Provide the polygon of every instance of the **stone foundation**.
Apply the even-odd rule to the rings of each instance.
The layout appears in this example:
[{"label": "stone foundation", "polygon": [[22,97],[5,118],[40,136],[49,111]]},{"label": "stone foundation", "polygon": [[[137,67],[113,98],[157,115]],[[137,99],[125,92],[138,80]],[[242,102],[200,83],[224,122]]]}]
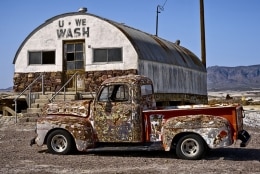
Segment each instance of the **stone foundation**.
[{"label": "stone foundation", "polygon": [[[37,73],[15,73],[14,76],[13,81],[14,85],[13,88],[14,92],[21,92],[33,82],[36,78],[40,76],[41,73],[39,72],[35,72]],[[48,72],[44,73],[44,91],[47,91],[54,92],[62,86],[62,73],[60,72]],[[41,77],[32,85],[31,86],[31,91],[34,92],[41,92],[42,90],[42,79]]]},{"label": "stone foundation", "polygon": [[[103,81],[109,78],[119,76],[131,74],[138,74],[137,70],[132,69],[130,70],[111,70],[103,71],[79,72],[77,78],[83,79],[81,84],[77,85],[78,91],[91,92],[96,92],[96,91]],[[207,104],[207,99],[208,101],[207,95],[203,96],[194,94],[166,94],[158,93],[154,95],[159,105],[186,104]],[[63,78],[62,72],[44,72],[44,92],[55,92],[59,90],[66,82]],[[14,82],[14,87],[13,85],[14,92],[21,92],[37,78],[41,74],[38,72],[36,73],[15,73],[13,78]],[[40,77],[31,87],[31,92],[42,92],[42,80]],[[67,91],[71,87],[66,87]]]},{"label": "stone foundation", "polygon": [[[132,74],[138,74],[137,70],[132,69],[130,70],[117,70],[93,71],[89,72],[79,73],[77,74],[82,78],[83,78],[84,83],[84,87],[83,88],[85,92],[94,91],[99,87],[102,82],[108,78],[125,75]],[[63,74],[62,72],[45,72],[44,75],[44,91],[49,92],[55,92],[59,90],[66,82],[64,79]],[[21,92],[28,86],[38,77],[39,77],[41,73],[39,72],[35,72],[37,73],[15,73],[14,76],[13,81],[14,85],[13,88],[14,92]],[[31,87],[31,91],[34,92],[41,92],[42,90],[42,78],[39,78]]]}]

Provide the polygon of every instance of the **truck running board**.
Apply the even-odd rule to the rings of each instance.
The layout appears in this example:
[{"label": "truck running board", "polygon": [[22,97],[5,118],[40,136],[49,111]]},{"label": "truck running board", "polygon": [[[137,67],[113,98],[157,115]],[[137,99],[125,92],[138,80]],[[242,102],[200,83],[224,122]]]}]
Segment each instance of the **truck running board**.
[{"label": "truck running board", "polygon": [[147,146],[148,145],[142,146],[143,145],[133,146],[103,146],[92,148],[87,150],[87,152],[93,152],[110,151],[159,151],[164,150],[162,146],[158,144],[154,144]]}]

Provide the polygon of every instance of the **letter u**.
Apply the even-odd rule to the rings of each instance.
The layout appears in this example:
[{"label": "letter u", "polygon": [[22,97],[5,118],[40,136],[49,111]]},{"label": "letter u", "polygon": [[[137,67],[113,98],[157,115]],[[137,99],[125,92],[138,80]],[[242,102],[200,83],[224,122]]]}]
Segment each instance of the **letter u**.
[{"label": "letter u", "polygon": [[63,21],[59,21],[59,27],[63,27],[64,25],[64,21],[62,20]]}]

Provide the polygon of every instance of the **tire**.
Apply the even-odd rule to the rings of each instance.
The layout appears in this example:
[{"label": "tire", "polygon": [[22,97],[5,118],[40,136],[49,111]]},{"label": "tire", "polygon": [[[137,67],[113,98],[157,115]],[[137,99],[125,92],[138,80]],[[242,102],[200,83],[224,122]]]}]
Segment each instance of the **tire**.
[{"label": "tire", "polygon": [[50,153],[63,155],[68,154],[73,151],[73,141],[72,137],[67,131],[63,130],[56,130],[52,132],[51,132],[47,138],[47,146]]},{"label": "tire", "polygon": [[189,134],[180,138],[178,142],[177,143],[176,150],[176,154],[178,158],[189,160],[196,160],[201,159],[204,155],[206,151],[206,148],[204,140],[199,136],[195,134]]}]

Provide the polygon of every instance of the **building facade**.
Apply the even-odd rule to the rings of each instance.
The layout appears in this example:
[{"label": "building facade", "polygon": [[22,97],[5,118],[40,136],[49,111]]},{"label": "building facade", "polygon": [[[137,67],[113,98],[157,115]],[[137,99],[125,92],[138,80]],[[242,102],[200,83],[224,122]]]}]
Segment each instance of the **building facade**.
[{"label": "building facade", "polygon": [[[67,80],[76,73],[76,81],[71,81],[66,87],[68,91],[77,87],[77,91],[95,91],[98,86],[107,78],[121,75],[134,74],[138,74],[147,76],[151,78],[154,84],[154,89],[156,93],[157,101],[164,102],[203,103],[207,103],[207,74],[206,69],[197,56],[186,48],[180,45],[122,24],[82,11],[77,12],[65,13],[51,18],[31,32],[22,43],[18,49],[14,58],[13,63],[15,67],[14,78],[14,91],[19,92],[24,90],[40,73],[44,72],[44,87],[45,91],[55,92],[60,89]],[[31,87],[33,91],[41,91],[42,87],[40,81]]]}]

